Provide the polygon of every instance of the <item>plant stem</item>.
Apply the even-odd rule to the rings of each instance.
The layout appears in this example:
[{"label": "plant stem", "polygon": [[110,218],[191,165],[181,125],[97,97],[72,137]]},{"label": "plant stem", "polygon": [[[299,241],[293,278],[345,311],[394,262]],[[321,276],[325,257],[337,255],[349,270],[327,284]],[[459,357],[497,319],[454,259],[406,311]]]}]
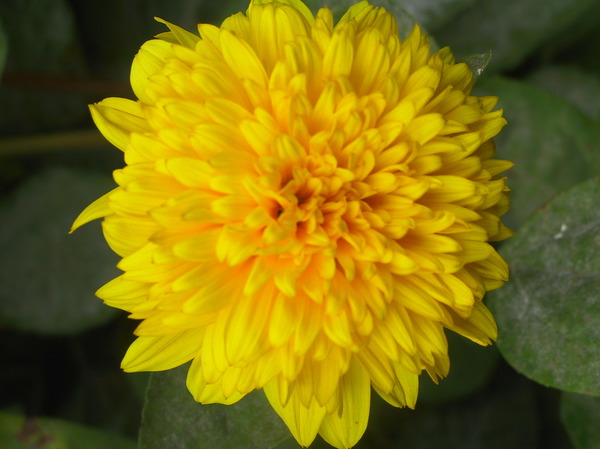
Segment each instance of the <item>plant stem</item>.
[{"label": "plant stem", "polygon": [[0,139],[0,157],[28,155],[35,154],[53,152],[57,151],[60,152],[71,150],[85,150],[103,145],[107,142],[98,131],[94,129],[82,130],[34,135],[27,135]]}]

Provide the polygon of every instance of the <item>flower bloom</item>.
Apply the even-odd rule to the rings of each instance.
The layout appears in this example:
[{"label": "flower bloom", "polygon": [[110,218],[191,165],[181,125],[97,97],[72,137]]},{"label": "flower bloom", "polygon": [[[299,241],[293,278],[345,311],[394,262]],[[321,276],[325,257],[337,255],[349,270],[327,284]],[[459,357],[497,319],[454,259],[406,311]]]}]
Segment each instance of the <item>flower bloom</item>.
[{"label": "flower bloom", "polygon": [[419,375],[424,369],[434,380],[447,374],[449,367],[445,327],[485,346],[497,337],[495,321],[482,301],[485,292],[501,286],[508,276],[507,265],[488,242],[507,238],[511,233],[498,218],[508,209],[508,190],[499,174],[513,164],[494,158],[493,138],[506,123],[494,97],[471,97],[472,75],[466,64],[456,63],[447,47],[432,55],[427,39],[417,27],[401,42],[393,15],[364,1],[352,6],[335,26],[330,9],[320,9],[315,17],[300,0],[252,0],[246,14],[231,15],[220,27],[200,24],[198,36],[164,21],[170,30],[143,45],[132,65],[131,82],[138,101],[112,97],[90,107],[93,119],[106,138],[124,152],[126,167],[113,173],[118,187],[91,204],[74,223],[74,228],[101,216],[107,244],[122,258],[118,266],[124,273],[96,293],[109,305],[131,312],[131,318],[142,320],[122,364],[125,371],[167,370],[191,361],[186,383],[197,402],[232,404],[260,388],[301,445],[308,446],[318,434],[338,449],[357,443],[368,423],[371,387],[391,405],[415,407]]}]

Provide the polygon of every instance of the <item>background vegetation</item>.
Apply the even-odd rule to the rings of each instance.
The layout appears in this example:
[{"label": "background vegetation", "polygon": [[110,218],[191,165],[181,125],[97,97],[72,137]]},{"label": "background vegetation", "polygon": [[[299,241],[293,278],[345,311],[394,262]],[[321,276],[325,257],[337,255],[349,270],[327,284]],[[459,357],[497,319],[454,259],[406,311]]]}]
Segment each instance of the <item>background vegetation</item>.
[{"label": "background vegetation", "polygon": [[[106,143],[92,125],[86,105],[109,96],[134,97],[128,85],[128,68],[139,46],[163,28],[151,18],[156,15],[193,30],[197,22],[217,22],[247,6],[244,0],[1,0],[0,5],[0,381],[0,447],[8,449],[35,448],[134,449],[139,434],[139,449],[231,449],[235,448],[286,449],[298,446],[259,392],[232,407],[196,405],[183,384],[186,367],[153,376],[145,397],[148,374],[121,374],[119,364],[136,326],[121,313],[102,305],[92,292],[116,275],[116,258],[106,247],[97,222],[69,236],[66,231],[81,209],[112,186],[111,171],[123,165],[120,152]],[[600,0],[388,0],[379,2],[397,15],[404,34],[414,19],[423,25],[441,46],[450,45],[459,59],[491,50],[494,56],[476,86],[476,94],[498,95],[509,123],[498,139],[499,157],[518,164],[508,173],[514,204],[506,221],[519,232],[500,249],[512,265],[511,283],[487,298],[499,322],[500,340],[493,348],[482,348],[449,334],[452,366],[450,376],[437,387],[422,376],[422,389],[416,411],[397,410],[374,399],[370,426],[358,448],[455,449],[600,449],[600,177]],[[346,8],[348,1],[328,0],[333,8]]]}]

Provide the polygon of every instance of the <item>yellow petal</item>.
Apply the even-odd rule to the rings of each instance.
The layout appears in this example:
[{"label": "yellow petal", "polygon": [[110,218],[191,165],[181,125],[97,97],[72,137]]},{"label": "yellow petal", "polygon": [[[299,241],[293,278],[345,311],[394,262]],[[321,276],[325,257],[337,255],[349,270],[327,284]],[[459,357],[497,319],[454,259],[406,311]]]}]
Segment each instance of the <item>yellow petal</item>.
[{"label": "yellow petal", "polygon": [[194,358],[201,348],[204,329],[197,329],[181,332],[176,334],[163,336],[153,337],[146,336],[137,338],[130,346],[121,364],[122,369],[128,372],[145,371],[158,371],[167,370],[181,365]]},{"label": "yellow petal", "polygon": [[198,41],[200,41],[200,37],[194,34],[187,31],[180,27],[162,19],[155,16],[155,20],[166,25],[169,29],[176,41],[182,45],[194,49]]},{"label": "yellow petal", "polygon": [[249,6],[247,11],[247,15],[250,16],[253,10],[256,6],[275,3],[280,4],[290,5],[303,16],[306,21],[311,25],[313,24],[315,20],[313,14],[303,1],[299,0],[252,0]]},{"label": "yellow petal", "polygon": [[239,38],[229,31],[225,30],[221,30],[220,35],[220,39],[222,47],[223,57],[225,61],[240,80],[246,78],[248,78],[263,86],[267,85],[268,78],[263,64],[252,47],[246,42]]},{"label": "yellow petal", "polygon": [[70,234],[83,225],[97,219],[113,214],[112,210],[109,206],[109,201],[108,199],[111,194],[120,188],[119,187],[105,194],[86,207],[77,217],[71,227]]},{"label": "yellow petal", "polygon": [[273,289],[268,288],[262,291],[261,301],[257,303],[252,297],[245,297],[241,298],[236,302],[229,315],[225,331],[225,347],[227,359],[233,365],[241,361],[247,362],[252,361],[262,350],[267,332],[266,328],[270,314],[271,305],[273,300]]},{"label": "yellow petal", "polygon": [[149,127],[145,119],[141,108],[139,104],[133,101],[121,98],[108,98],[98,103],[90,106],[90,110],[93,120],[100,131],[107,140],[122,151],[126,151],[129,143],[129,136],[134,132],[142,133],[148,131]]},{"label": "yellow petal", "polygon": [[326,80],[335,80],[341,77],[346,77],[350,75],[354,58],[354,48],[353,43],[355,28],[351,24],[335,32],[325,53],[323,59],[323,75]]},{"label": "yellow petal", "polygon": [[326,408],[319,405],[315,399],[308,408],[304,406],[297,395],[293,393],[285,405],[282,405],[282,400],[279,389],[278,382],[288,382],[279,377],[264,385],[264,392],[269,402],[276,412],[283,420],[286,424],[295,438],[302,446],[307,447],[312,443],[318,432],[326,412]]},{"label": "yellow petal", "polygon": [[246,395],[235,391],[232,395],[225,396],[220,382],[209,384],[204,380],[204,375],[202,371],[202,366],[200,358],[195,358],[192,363],[188,372],[186,380],[186,385],[188,389],[193,396],[195,400],[203,404],[209,404],[218,403],[226,405],[234,404]]},{"label": "yellow petal", "polygon": [[339,19],[338,26],[344,23],[352,21],[353,19],[358,21],[369,13],[373,10],[373,6],[369,4],[367,0],[363,0],[350,7],[346,13]]},{"label": "yellow petal", "polygon": [[284,57],[284,49],[288,43],[293,42],[308,34],[310,25],[314,20],[309,10],[310,23],[295,5],[302,5],[304,11],[308,9],[301,1],[294,1],[291,6],[285,2],[256,2],[251,3],[248,9],[248,16],[250,24],[250,30],[253,46],[268,72],[272,70],[276,63]]},{"label": "yellow petal", "polygon": [[130,81],[134,92],[138,99],[147,103],[151,103],[152,99],[146,94],[146,88],[149,82],[148,78],[155,73],[164,65],[167,58],[173,55],[171,44],[163,40],[155,39],[144,43],[135,57],[132,66],[130,74]]},{"label": "yellow petal", "polygon": [[104,235],[109,245],[113,251],[123,257],[128,255],[145,245],[149,238],[160,229],[153,220],[142,220],[113,215],[105,220],[102,224]]},{"label": "yellow petal", "polygon": [[405,131],[410,137],[412,139],[416,141],[420,144],[424,144],[434,137],[443,129],[445,124],[444,119],[440,114],[434,113],[420,116],[415,119],[406,127]]},{"label": "yellow petal", "polygon": [[134,307],[144,302],[147,298],[150,284],[129,280],[119,276],[106,284],[97,291],[96,295],[104,301],[108,305],[125,310],[130,310]]},{"label": "yellow petal", "polygon": [[370,394],[371,386],[369,377],[358,361],[353,360],[350,365],[350,369],[340,380],[339,388],[341,397],[339,408],[336,412],[325,416],[318,433],[331,445],[338,448],[349,448],[355,445],[362,436],[366,429],[370,410]]},{"label": "yellow petal", "polygon": [[448,328],[471,340],[478,344],[485,346],[490,344],[497,339],[498,332],[496,323],[490,311],[481,301],[477,301],[473,307],[472,312],[468,318],[461,317],[453,314],[453,323]]}]

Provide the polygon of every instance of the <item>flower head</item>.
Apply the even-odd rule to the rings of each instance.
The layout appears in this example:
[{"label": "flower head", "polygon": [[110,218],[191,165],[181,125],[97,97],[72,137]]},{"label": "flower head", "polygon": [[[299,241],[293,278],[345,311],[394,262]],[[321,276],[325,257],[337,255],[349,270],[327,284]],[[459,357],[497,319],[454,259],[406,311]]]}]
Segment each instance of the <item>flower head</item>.
[{"label": "flower head", "polygon": [[495,98],[470,96],[473,77],[466,64],[456,63],[447,47],[432,55],[427,39],[417,27],[401,42],[393,15],[364,1],[352,6],[335,26],[330,9],[320,9],[315,17],[300,0],[252,0],[246,14],[231,15],[221,26],[198,25],[199,37],[165,21],[170,31],[144,44],[132,64],[131,82],[138,101],[111,97],[91,107],[92,117],[106,138],[124,152],[126,167],[113,173],[118,187],[93,203],[77,219],[73,228],[102,216],[105,240],[122,259],[118,266],[124,273],[96,293],[109,305],[126,310],[140,323],[122,365],[126,371],[165,370],[192,361],[186,383],[197,402],[231,404],[260,388],[301,445],[309,445],[318,433],[332,445],[343,449],[356,443],[367,426],[371,387],[391,405],[415,407],[420,373],[424,370],[435,380],[446,375],[449,369],[445,327],[485,346],[496,338],[496,324],[482,300],[485,292],[498,287],[507,279],[507,265],[488,242],[511,235],[499,218],[508,208],[508,190],[499,174],[512,164],[495,158],[493,138],[505,124]]}]

